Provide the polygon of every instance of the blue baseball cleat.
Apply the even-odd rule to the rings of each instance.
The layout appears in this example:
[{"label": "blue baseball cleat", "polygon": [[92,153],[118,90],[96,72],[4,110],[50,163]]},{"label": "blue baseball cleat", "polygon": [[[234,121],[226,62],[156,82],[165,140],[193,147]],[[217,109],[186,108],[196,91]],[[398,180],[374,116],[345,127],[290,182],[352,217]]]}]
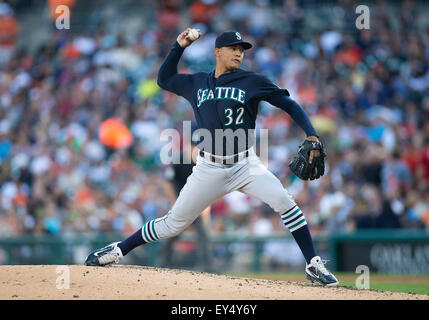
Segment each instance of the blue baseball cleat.
[{"label": "blue baseball cleat", "polygon": [[326,262],[321,259],[320,256],[316,256],[311,259],[310,264],[306,264],[305,273],[306,271],[306,278],[312,282],[312,283],[317,282],[324,286],[334,286],[338,285],[339,281],[337,279],[333,274],[328,271],[324,265]]},{"label": "blue baseball cleat", "polygon": [[90,266],[105,266],[113,263],[117,263],[124,258],[121,250],[118,246],[118,242],[114,242],[100,249],[94,251],[89,254],[85,261],[85,265]]}]

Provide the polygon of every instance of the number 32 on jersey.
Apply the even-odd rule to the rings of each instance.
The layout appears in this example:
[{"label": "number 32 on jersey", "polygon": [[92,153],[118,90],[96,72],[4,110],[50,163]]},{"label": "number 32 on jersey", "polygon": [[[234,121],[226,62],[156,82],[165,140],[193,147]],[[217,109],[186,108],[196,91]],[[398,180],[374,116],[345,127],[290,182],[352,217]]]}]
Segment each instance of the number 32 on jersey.
[{"label": "number 32 on jersey", "polygon": [[226,119],[225,126],[231,125],[231,124],[235,123],[235,125],[238,125],[243,123],[243,121],[244,107],[241,107],[234,109],[230,107],[227,107],[223,110],[225,110],[225,115]]}]

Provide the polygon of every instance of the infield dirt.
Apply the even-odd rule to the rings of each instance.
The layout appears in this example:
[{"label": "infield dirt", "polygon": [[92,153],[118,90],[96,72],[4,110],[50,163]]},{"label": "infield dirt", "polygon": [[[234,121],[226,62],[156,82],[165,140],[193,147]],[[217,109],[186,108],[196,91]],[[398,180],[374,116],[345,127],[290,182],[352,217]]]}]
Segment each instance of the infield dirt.
[{"label": "infield dirt", "polygon": [[174,269],[168,269],[134,266],[91,267],[77,265],[64,266],[48,265],[33,265],[21,266],[0,266],[0,300],[24,299],[29,300],[73,300],[77,299],[92,300],[117,299],[136,300],[302,300],[429,300],[429,296],[394,292],[367,290],[361,290],[338,287],[331,288],[296,282],[245,278]]}]

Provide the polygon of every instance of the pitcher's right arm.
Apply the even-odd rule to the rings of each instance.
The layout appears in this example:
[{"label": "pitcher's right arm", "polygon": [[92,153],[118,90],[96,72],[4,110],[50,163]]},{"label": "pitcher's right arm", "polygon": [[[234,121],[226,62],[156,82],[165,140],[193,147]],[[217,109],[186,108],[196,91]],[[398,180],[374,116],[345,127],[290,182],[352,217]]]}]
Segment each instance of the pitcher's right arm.
[{"label": "pitcher's right arm", "polygon": [[179,74],[177,70],[177,66],[185,48],[194,42],[188,38],[188,34],[191,28],[188,28],[180,34],[177,39],[169,53],[163,62],[158,73],[157,84],[163,89],[185,97],[188,96],[190,90],[192,89],[190,84],[191,76],[190,74]]}]

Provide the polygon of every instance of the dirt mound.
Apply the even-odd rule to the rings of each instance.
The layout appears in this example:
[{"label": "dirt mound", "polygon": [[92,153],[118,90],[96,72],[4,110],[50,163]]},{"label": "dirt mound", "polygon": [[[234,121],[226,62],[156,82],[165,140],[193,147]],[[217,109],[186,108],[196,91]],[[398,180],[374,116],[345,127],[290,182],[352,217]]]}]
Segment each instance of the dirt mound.
[{"label": "dirt mound", "polygon": [[423,295],[367,290],[357,290],[338,287],[330,288],[296,282],[241,278],[190,271],[131,266],[95,267],[89,267],[76,265],[66,266],[42,265],[31,265],[29,266],[0,266],[0,299],[34,299],[38,300],[79,299],[92,300],[97,299],[185,300],[265,300],[322,299],[330,300],[417,299],[429,299],[429,296]]}]

